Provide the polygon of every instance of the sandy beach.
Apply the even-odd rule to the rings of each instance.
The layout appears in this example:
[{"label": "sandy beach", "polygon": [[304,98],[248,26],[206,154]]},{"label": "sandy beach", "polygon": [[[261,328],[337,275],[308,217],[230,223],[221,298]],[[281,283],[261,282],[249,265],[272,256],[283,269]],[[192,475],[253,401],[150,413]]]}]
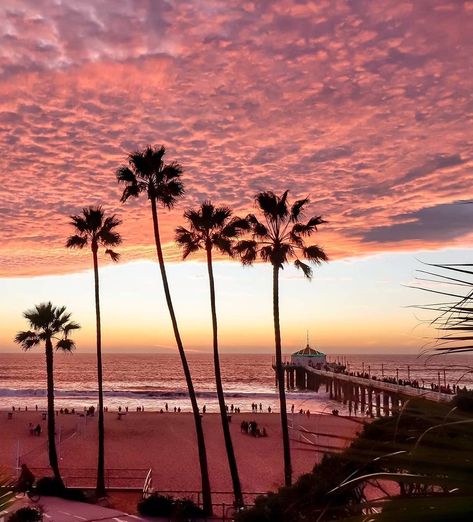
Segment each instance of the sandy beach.
[{"label": "sandy beach", "polygon": [[[200,477],[193,420],[191,413],[179,413],[133,412],[125,415],[119,421],[117,413],[107,412],[106,417],[106,469],[113,469],[113,486],[140,486],[146,469],[152,468],[154,487],[159,490],[191,491],[200,489]],[[283,476],[280,422],[278,414],[259,414],[241,413],[232,416],[231,428],[243,489],[247,492],[264,492],[281,486]],[[294,427],[291,431],[294,476],[310,471],[322,456],[311,443],[316,441],[320,449],[346,446],[362,427],[360,419],[350,419],[328,415],[306,415],[294,414]],[[7,412],[0,412],[1,426],[0,464],[13,470],[18,452],[23,462],[33,469],[48,467],[46,424],[40,412],[14,412],[12,419],[8,419]],[[97,419],[76,415],[57,415],[57,428],[60,462],[65,478],[76,485],[88,485],[69,477],[87,476],[96,466]],[[232,491],[218,414],[206,414],[203,419],[207,448],[212,489],[216,491]],[[241,420],[255,420],[268,431],[268,438],[256,438],[240,431]],[[39,437],[29,434],[29,423],[41,424],[43,431]]]}]

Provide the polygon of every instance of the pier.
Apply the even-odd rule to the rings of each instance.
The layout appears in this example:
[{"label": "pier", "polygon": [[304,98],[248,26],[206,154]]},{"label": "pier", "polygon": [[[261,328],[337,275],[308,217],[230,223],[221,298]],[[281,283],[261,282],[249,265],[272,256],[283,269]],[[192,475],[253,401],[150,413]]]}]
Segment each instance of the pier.
[{"label": "pier", "polygon": [[[454,395],[406,385],[387,382],[374,378],[360,377],[341,372],[313,367],[310,361],[306,364],[291,361],[283,363],[284,378],[287,389],[312,390],[317,393],[321,388],[329,395],[330,399],[337,401],[346,406],[351,414],[359,414],[379,417],[393,415],[399,410],[408,399],[418,397],[438,402],[450,402]],[[275,371],[276,385],[279,384],[274,360],[272,367]]]}]

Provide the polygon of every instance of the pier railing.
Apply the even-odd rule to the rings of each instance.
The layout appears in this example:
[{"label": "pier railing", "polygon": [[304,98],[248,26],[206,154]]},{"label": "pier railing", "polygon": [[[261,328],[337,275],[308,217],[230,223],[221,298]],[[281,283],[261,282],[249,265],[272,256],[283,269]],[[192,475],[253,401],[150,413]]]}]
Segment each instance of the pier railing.
[{"label": "pier railing", "polygon": [[[149,470],[148,468],[129,468],[125,469],[119,468],[109,468],[105,470],[105,482],[106,488],[111,490],[115,489],[135,491],[142,491],[145,479]],[[61,468],[61,475],[66,487],[85,489],[94,488],[97,474],[97,470],[93,468]],[[51,472],[50,468],[44,468],[32,467],[31,470],[36,477],[50,476]]]},{"label": "pier railing", "polygon": [[379,389],[411,396],[416,397],[420,397],[439,402],[450,402],[452,399],[452,395],[443,393],[439,391],[434,391],[422,388],[413,387],[407,384],[398,384],[386,382],[380,379],[366,378],[344,374],[344,373],[321,370],[308,366],[303,368],[312,373],[323,376],[329,376],[344,381],[365,386],[370,386]]}]

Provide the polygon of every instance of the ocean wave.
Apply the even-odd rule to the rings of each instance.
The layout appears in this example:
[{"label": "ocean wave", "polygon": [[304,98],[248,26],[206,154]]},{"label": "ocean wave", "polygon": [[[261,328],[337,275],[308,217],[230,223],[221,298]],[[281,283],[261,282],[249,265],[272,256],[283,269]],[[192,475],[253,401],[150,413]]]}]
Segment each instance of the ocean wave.
[{"label": "ocean wave", "polygon": [[[136,399],[138,400],[151,399],[172,400],[188,398],[188,394],[187,390],[159,390],[133,389],[131,390],[109,390],[104,391],[104,398],[111,398]],[[47,394],[45,389],[36,389],[30,388],[24,389],[4,388],[0,388],[0,397],[17,398],[45,398]],[[277,394],[276,389],[274,392],[268,391],[242,391],[237,390],[224,393],[227,399],[246,399],[253,398],[255,401],[267,399],[273,399]],[[55,390],[55,397],[60,398],[67,398],[97,400],[97,393],[92,390]],[[216,391],[202,391],[197,393],[197,397],[203,399],[216,399]],[[288,399],[295,398],[293,399],[307,397],[308,392],[287,392]]]}]

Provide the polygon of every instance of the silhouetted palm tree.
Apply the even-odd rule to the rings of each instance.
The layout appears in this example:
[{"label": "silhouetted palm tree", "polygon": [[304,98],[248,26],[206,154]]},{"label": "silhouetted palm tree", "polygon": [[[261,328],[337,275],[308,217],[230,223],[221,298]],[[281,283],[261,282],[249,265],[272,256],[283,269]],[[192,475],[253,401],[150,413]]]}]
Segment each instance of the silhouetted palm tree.
[{"label": "silhouetted palm tree", "polygon": [[166,301],[170,316],[177,347],[179,352],[192,407],[196,433],[201,474],[203,505],[204,511],[210,515],[212,511],[212,502],[205,442],[199,409],[187,359],[180,334],[170,292],[161,244],[158,216],[158,205],[169,210],[174,206],[177,199],[183,195],[184,191],[183,185],[181,180],[182,168],[178,163],[173,162],[168,164],[164,163],[165,147],[156,148],[148,147],[141,151],[134,152],[129,155],[129,166],[124,166],[118,169],[116,173],[118,181],[126,185],[121,199],[123,203],[131,197],[138,197],[144,193],[150,202],[153,222],[153,228],[157,254],[160,268]]},{"label": "silhouetted palm tree", "polygon": [[213,349],[216,386],[225,443],[233,486],[236,506],[243,506],[243,500],[239,476],[229,426],[221,377],[218,346],[218,330],[216,309],[215,290],[212,261],[212,251],[214,247],[222,253],[233,256],[232,248],[234,240],[239,237],[242,231],[249,229],[246,221],[236,217],[231,219],[231,210],[226,207],[215,207],[209,202],[204,202],[198,210],[187,210],[184,215],[189,225],[189,229],[182,227],[176,228],[176,241],[183,249],[183,259],[187,258],[190,254],[198,250],[204,250],[206,254],[210,288],[210,294],[213,334]]},{"label": "silhouetted palm tree", "polygon": [[96,323],[97,378],[98,382],[98,457],[97,472],[96,495],[100,497],[106,495],[105,480],[104,420],[103,393],[102,358],[100,303],[98,262],[98,251],[101,246],[106,248],[105,252],[116,263],[119,259],[119,254],[109,248],[117,246],[122,242],[120,234],[114,229],[122,223],[115,215],[106,216],[101,206],[84,208],[81,215],[71,216],[71,224],[75,229],[76,234],[69,237],[66,243],[66,248],[77,248],[81,249],[89,245],[92,253],[94,273],[95,293]]},{"label": "silhouetted palm tree", "polygon": [[45,343],[46,367],[47,375],[47,402],[48,420],[47,418],[49,461],[55,477],[61,487],[65,487],[59,470],[55,439],[54,381],[53,366],[53,348],[67,352],[71,352],[75,347],[74,341],[69,338],[69,333],[81,327],[70,319],[71,314],[66,312],[66,308],[53,306],[51,302],[36,305],[33,309],[25,311],[23,315],[29,323],[31,330],[18,332],[14,340],[26,351],[29,350],[43,342]]},{"label": "silhouetted palm tree", "polygon": [[247,220],[251,228],[252,239],[239,241],[235,248],[244,264],[252,264],[258,257],[265,262],[271,262],[273,269],[273,307],[275,342],[276,368],[278,384],[283,441],[285,486],[290,486],[292,482],[292,472],[284,381],[284,372],[282,362],[281,340],[279,310],[279,271],[291,259],[295,259],[294,265],[303,271],[305,277],[311,280],[312,272],[311,267],[299,259],[301,258],[315,264],[319,264],[327,259],[325,252],[317,245],[306,246],[305,239],[317,231],[317,226],[326,222],[319,216],[314,216],[304,223],[299,220],[302,216],[304,207],[308,202],[308,198],[296,201],[290,208],[287,200],[288,190],[280,197],[269,191],[257,194],[255,198],[262,215],[261,221],[253,214],[247,215]]}]

